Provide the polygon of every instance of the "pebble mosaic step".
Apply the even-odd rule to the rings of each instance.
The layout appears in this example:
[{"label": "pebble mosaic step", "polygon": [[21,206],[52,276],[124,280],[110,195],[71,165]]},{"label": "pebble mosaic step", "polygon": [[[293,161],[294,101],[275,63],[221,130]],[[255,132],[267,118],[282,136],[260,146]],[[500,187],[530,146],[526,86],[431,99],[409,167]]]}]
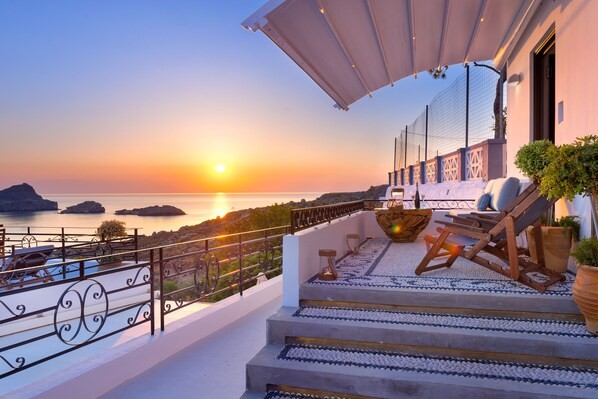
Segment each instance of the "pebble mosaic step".
[{"label": "pebble mosaic step", "polygon": [[598,343],[598,337],[588,332],[583,322],[572,321],[481,316],[467,315],[404,311],[398,311],[341,307],[300,307],[293,313],[293,317],[309,319],[340,320],[367,323],[384,323],[398,325],[404,325],[425,326],[487,331],[506,332],[540,335],[548,335],[577,338],[584,338]]},{"label": "pebble mosaic step", "polygon": [[317,395],[297,393],[293,393],[281,391],[269,391],[264,397],[264,399],[349,399],[343,396],[329,395],[321,396]]},{"label": "pebble mosaic step", "polygon": [[592,397],[598,397],[598,371],[593,369],[516,363],[454,357],[447,357],[344,348],[296,344],[289,344],[284,347],[277,357],[281,361],[297,363],[341,366],[351,368],[361,368],[374,369],[430,375],[442,376],[449,379],[457,377],[461,379],[474,380],[490,385],[497,382],[502,383],[508,382],[513,390],[519,388],[525,390],[525,386],[542,386],[558,395],[558,388],[573,388],[585,396]]}]

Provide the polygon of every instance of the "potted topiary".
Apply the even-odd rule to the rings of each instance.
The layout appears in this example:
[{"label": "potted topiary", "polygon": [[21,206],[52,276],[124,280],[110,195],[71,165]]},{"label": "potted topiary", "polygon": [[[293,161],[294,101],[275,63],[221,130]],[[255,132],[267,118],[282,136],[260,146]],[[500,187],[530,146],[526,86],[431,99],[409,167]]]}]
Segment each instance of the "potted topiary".
[{"label": "potted topiary", "polygon": [[549,163],[544,172],[539,189],[551,198],[565,198],[571,201],[575,195],[590,196],[590,207],[595,226],[597,226],[598,202],[598,135],[590,135],[578,138],[572,143],[549,149],[548,154]]},{"label": "potted topiary", "polygon": [[[555,220],[549,225],[542,225],[541,229],[545,266],[550,269],[562,273],[566,272],[568,268],[569,256],[573,242],[579,241],[580,224],[577,220],[577,216],[566,216]],[[538,263],[537,246],[533,232],[533,230],[530,226],[526,231],[530,256],[533,262]]]},{"label": "potted topiary", "polygon": [[[561,273],[567,271],[567,267],[569,255],[572,243],[572,229],[568,226],[558,224],[551,220],[551,226],[541,226],[542,243],[542,247],[544,254],[545,266],[550,269]],[[516,154],[514,162],[524,175],[532,180],[535,184],[540,185],[544,180],[547,169],[551,161],[550,153],[552,154],[558,149],[553,143],[547,140],[537,140],[529,143],[521,147]],[[538,263],[538,258],[537,254],[538,246],[533,231],[533,227],[530,226],[526,231],[528,246],[533,263]],[[571,217],[565,217],[563,223],[574,221]]]},{"label": "potted topiary", "polygon": [[105,243],[104,247],[100,247],[101,251],[104,256],[101,256],[98,260],[100,265],[99,269],[101,270],[110,267],[117,266],[122,264],[122,258],[112,254],[112,249],[109,242],[114,239],[125,236],[127,235],[125,222],[114,219],[112,220],[104,220],[98,228],[96,234],[100,239],[101,241]]},{"label": "potted topiary", "polygon": [[573,257],[578,261],[579,267],[573,287],[573,297],[581,312],[585,316],[587,330],[593,334],[598,335],[598,238],[587,238],[579,242],[576,249],[572,253]]},{"label": "potted topiary", "polygon": [[555,145],[550,141],[546,140],[537,140],[524,145],[516,153],[514,162],[518,169],[527,177],[537,184],[541,182],[544,176],[545,171],[550,162],[549,155],[552,152],[556,149]]}]

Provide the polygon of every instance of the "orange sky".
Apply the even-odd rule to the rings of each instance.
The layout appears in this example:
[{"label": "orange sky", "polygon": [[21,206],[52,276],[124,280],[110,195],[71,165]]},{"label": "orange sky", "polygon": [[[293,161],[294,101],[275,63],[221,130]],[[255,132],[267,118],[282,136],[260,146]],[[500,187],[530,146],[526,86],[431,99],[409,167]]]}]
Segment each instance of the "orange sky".
[{"label": "orange sky", "polygon": [[[0,161],[0,188],[24,182],[32,184],[40,193],[205,192],[313,192],[359,190],[387,182],[387,172],[392,169],[394,136],[419,113],[436,93],[451,84],[451,73],[446,81],[432,81],[427,77],[405,80],[353,105],[349,113],[332,108],[333,101],[266,37],[243,30],[239,23],[263,4],[262,0],[225,2],[180,2],[166,9],[159,3],[148,2],[140,13],[137,4],[124,2],[74,3],[57,7],[37,2],[35,8],[20,2],[2,2],[0,15],[0,79],[0,136],[3,140]],[[225,174],[214,173],[217,162],[228,166]]]}]

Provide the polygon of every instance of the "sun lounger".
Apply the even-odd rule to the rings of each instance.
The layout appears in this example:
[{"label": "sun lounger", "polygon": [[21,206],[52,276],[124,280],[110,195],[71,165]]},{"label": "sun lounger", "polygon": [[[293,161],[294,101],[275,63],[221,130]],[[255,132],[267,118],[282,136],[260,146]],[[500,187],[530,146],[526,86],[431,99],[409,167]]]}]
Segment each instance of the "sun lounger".
[{"label": "sun lounger", "polygon": [[[453,222],[440,222],[446,226],[439,229],[440,236],[427,235],[425,239],[429,245],[429,250],[416,269],[416,276],[428,271],[445,267],[449,268],[459,256],[463,257],[498,273],[542,292],[549,286],[555,282],[564,280],[564,275],[550,270],[544,266],[543,253],[538,256],[538,265],[522,255],[522,251],[516,245],[516,237],[530,225],[534,226],[534,233],[541,243],[540,220],[541,215],[553,205],[556,199],[549,200],[534,186],[530,186],[506,207],[504,211],[494,217],[472,214],[462,217],[455,217]],[[480,256],[481,251],[499,258],[506,266]],[[442,263],[430,265],[431,260],[442,256],[448,256],[447,260]],[[530,273],[542,274],[545,278],[537,279],[531,277]],[[440,252],[443,248],[447,252]]]},{"label": "sun lounger", "polygon": [[51,274],[44,266],[48,258],[56,248],[52,245],[40,246],[15,250],[13,254],[6,260],[2,268],[2,273],[0,276],[0,285],[10,288],[18,285],[22,287],[25,285],[34,283],[52,281],[54,280]]}]

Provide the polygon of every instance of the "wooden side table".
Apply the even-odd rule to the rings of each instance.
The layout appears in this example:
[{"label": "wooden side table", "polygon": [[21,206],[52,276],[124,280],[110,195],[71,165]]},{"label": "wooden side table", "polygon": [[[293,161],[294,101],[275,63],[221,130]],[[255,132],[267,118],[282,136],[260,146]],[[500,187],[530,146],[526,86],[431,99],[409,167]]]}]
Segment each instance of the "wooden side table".
[{"label": "wooden side table", "polygon": [[432,210],[428,209],[410,210],[393,208],[382,210],[376,210],[376,220],[387,236],[395,242],[414,242],[417,237],[427,226],[431,220]]}]

